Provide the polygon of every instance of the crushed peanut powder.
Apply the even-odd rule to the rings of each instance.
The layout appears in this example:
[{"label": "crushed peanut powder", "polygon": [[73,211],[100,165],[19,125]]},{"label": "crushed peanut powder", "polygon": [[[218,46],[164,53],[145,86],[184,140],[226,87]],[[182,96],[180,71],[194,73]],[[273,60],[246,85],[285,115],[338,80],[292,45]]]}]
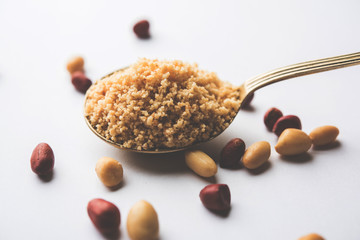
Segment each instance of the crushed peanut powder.
[{"label": "crushed peanut powder", "polygon": [[107,139],[115,142],[124,148],[139,150],[155,150],[185,147],[194,143],[205,141],[221,133],[231,122],[240,107],[240,88],[220,80],[215,73],[199,70],[196,64],[192,65],[181,61],[164,61],[144,59],[139,59],[136,63],[125,69],[118,71],[99,80],[88,90],[85,106],[85,115],[89,122],[96,131]]}]

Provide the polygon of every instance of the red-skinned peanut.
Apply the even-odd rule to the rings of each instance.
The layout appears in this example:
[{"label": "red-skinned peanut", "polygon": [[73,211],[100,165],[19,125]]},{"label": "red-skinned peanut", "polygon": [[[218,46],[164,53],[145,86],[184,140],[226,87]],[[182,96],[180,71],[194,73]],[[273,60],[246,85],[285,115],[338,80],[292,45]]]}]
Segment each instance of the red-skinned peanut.
[{"label": "red-skinned peanut", "polygon": [[278,109],[274,107],[272,108],[271,108],[265,113],[264,118],[264,123],[268,130],[271,132],[276,122],[279,118],[283,116],[282,112]]},{"label": "red-skinned peanut", "polygon": [[230,209],[231,199],[230,189],[229,189],[228,185],[224,184],[210,184],[203,188],[200,193],[200,198],[204,206],[209,209],[215,211],[225,211]]},{"label": "red-skinned peanut", "polygon": [[32,171],[37,174],[41,176],[50,174],[53,170],[54,164],[54,155],[53,151],[50,146],[46,143],[39,143],[35,148],[32,153],[30,162],[31,164]]},{"label": "red-skinned peanut", "polygon": [[273,132],[278,136],[280,136],[283,131],[288,128],[293,128],[301,130],[302,128],[301,122],[299,118],[300,117],[298,117],[294,115],[287,115],[279,118],[276,122],[273,128]]},{"label": "red-skinned peanut", "polygon": [[148,21],[146,20],[141,20],[134,25],[133,30],[137,37],[142,39],[146,39],[150,37],[150,35],[149,31],[150,25]]},{"label": "red-skinned peanut", "polygon": [[89,216],[91,220],[95,226],[101,233],[105,234],[109,234],[114,233],[119,230],[120,223],[121,221],[120,216],[120,212],[119,210],[114,204],[103,199],[98,198],[90,201],[87,206],[87,211]]},{"label": "red-skinned peanut", "polygon": [[85,94],[88,89],[92,84],[92,81],[88,78],[86,76],[83,72],[79,71],[72,73],[71,79],[72,83],[77,91],[78,91]]},{"label": "red-skinned peanut", "polygon": [[221,152],[221,157],[219,163],[220,167],[225,168],[230,168],[230,169],[239,167],[241,158],[244,154],[245,150],[245,144],[243,140],[239,138],[235,138],[231,140],[224,146],[224,147]]}]

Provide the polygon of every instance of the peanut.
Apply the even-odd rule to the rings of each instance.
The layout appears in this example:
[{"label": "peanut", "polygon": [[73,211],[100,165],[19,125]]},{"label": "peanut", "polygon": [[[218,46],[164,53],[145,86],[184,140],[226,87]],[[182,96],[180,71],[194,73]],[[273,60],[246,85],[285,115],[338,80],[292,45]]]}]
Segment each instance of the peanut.
[{"label": "peanut", "polygon": [[220,167],[225,168],[234,168],[238,167],[241,159],[244,154],[245,150],[245,144],[243,140],[239,138],[235,138],[231,140],[224,146],[224,147],[221,152],[221,157],[219,163]]},{"label": "peanut", "polygon": [[197,174],[203,177],[210,177],[214,176],[217,172],[217,166],[213,159],[203,152],[199,150],[189,150],[185,152],[185,161],[188,167],[192,170]]},{"label": "peanut", "polygon": [[276,122],[273,128],[273,132],[278,136],[280,136],[283,131],[288,128],[292,128],[301,129],[302,128],[300,119],[297,116],[293,115],[287,115],[279,118]]},{"label": "peanut", "polygon": [[157,239],[159,234],[159,226],[158,217],[156,212],[152,205],[146,201],[142,200],[134,205],[130,210],[127,219],[127,231],[130,239],[135,240],[148,240]]},{"label": "peanut", "polygon": [[150,25],[148,21],[146,20],[141,20],[134,25],[133,30],[137,37],[143,39],[145,39],[150,38],[150,34],[149,31]]},{"label": "peanut", "polygon": [[122,166],[119,162],[112,158],[108,157],[104,157],[99,159],[96,165],[95,170],[97,175],[104,185],[108,187],[113,187],[121,183],[123,179],[123,170]]},{"label": "peanut", "polygon": [[312,234],[309,234],[298,239],[299,240],[325,240],[323,237],[315,233],[310,233]]},{"label": "peanut", "polygon": [[87,210],[89,216],[91,220],[95,226],[101,233],[106,234],[110,234],[115,232],[119,230],[120,222],[121,222],[120,213],[119,209],[112,203],[102,199],[93,199],[88,203]]},{"label": "peanut", "polygon": [[243,158],[243,164],[246,168],[251,169],[255,169],[259,167],[269,160],[269,158],[271,154],[271,148],[269,143],[265,141],[261,141],[253,144],[246,150],[244,155]]},{"label": "peanut", "polygon": [[283,116],[282,112],[278,109],[273,107],[274,108],[271,108],[265,113],[264,118],[264,123],[268,130],[271,132],[276,122],[279,118]]},{"label": "peanut", "polygon": [[77,71],[85,72],[84,71],[84,59],[82,57],[78,56],[77,56],[70,59],[67,64],[67,69],[69,72],[71,74]]},{"label": "peanut", "polygon": [[314,129],[309,135],[309,136],[311,139],[314,146],[322,146],[327,145],[335,141],[339,133],[339,129],[337,127],[333,126],[325,125],[327,126],[322,126]]},{"label": "peanut", "polygon": [[88,89],[92,84],[92,81],[88,78],[86,76],[83,72],[79,71],[77,71],[73,73],[71,77],[71,81],[76,90],[80,92],[85,94]]},{"label": "peanut", "polygon": [[312,144],[312,142],[309,136],[304,132],[298,129],[289,128],[285,130],[284,130],[282,134],[281,134],[275,147],[275,149],[279,154],[284,155],[295,155],[307,152],[310,148]]},{"label": "peanut", "polygon": [[208,185],[202,189],[199,196],[202,202],[205,207],[211,210],[220,211],[225,211],[230,209],[231,196],[230,191],[228,185],[224,184],[212,184]]},{"label": "peanut", "polygon": [[53,170],[54,164],[54,154],[50,146],[46,143],[39,143],[35,148],[32,153],[30,161],[31,165],[31,168],[33,172],[41,176],[50,174]]}]

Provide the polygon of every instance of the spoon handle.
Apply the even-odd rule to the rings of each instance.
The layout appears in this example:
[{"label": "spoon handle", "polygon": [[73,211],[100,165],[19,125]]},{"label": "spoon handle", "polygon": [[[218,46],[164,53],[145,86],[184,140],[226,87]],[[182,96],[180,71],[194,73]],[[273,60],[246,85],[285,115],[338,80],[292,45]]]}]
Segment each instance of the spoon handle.
[{"label": "spoon handle", "polygon": [[327,58],[299,63],[276,69],[247,80],[244,84],[246,95],[248,95],[258,89],[273,83],[284,80],[297,77],[311,74],[321,72],[347,67],[355,65],[360,64],[360,52]]}]

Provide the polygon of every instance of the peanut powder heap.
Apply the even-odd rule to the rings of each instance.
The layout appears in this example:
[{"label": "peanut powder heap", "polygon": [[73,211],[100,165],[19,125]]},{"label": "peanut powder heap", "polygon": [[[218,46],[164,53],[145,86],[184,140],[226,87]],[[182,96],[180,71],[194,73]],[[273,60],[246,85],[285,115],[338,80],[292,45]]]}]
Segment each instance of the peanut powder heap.
[{"label": "peanut powder heap", "polygon": [[199,70],[196,64],[192,65],[179,61],[164,61],[144,59],[140,60],[124,70],[118,71],[98,81],[88,90],[85,111],[86,117],[94,129],[102,136],[117,143],[122,147],[138,150],[155,150],[185,147],[194,143],[205,141],[221,133],[230,123],[235,116],[240,106],[240,88],[219,80],[215,73]]}]

